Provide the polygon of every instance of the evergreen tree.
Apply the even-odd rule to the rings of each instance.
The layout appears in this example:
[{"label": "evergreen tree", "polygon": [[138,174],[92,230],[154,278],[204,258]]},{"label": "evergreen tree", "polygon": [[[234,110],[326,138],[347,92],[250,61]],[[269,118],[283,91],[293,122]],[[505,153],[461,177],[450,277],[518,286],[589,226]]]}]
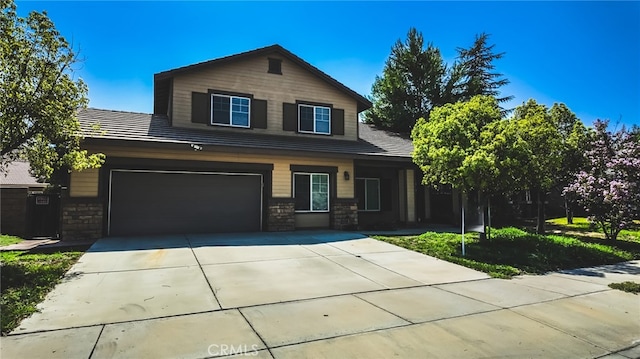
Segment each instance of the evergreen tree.
[{"label": "evergreen tree", "polygon": [[423,35],[414,28],[410,28],[405,41],[398,40],[392,48],[391,53],[385,64],[382,76],[377,76],[372,87],[372,96],[373,108],[368,111],[365,116],[365,122],[373,124],[377,127],[406,134],[410,132],[418,118],[428,118],[431,110],[434,106],[443,104],[443,91],[448,87],[454,89],[454,84],[448,83],[451,78],[446,76],[448,70],[438,49],[430,43],[425,46]]},{"label": "evergreen tree", "polygon": [[[488,34],[477,35],[473,46],[468,49],[458,48],[458,60],[449,67],[443,60],[439,50],[431,43],[425,45],[423,35],[414,28],[410,28],[405,41],[398,40],[392,48],[391,53],[385,64],[382,75],[376,77],[372,89],[371,99],[373,106],[365,115],[365,122],[380,128],[409,135],[418,118],[428,119],[432,109],[437,106],[469,100],[476,95],[485,95],[497,97],[499,93],[498,88],[508,83],[507,79],[502,78],[502,74],[494,73],[494,61],[503,57],[504,53],[493,53],[494,45],[487,45]],[[497,98],[498,102],[504,102],[510,100],[512,96]]]},{"label": "evergreen tree", "polygon": [[508,79],[502,77],[502,74],[494,72],[495,68],[494,61],[502,58],[505,53],[494,53],[493,49],[496,45],[488,45],[489,34],[482,33],[476,36],[474,43],[469,49],[457,48],[458,60],[461,65],[464,76],[462,88],[461,100],[466,101],[477,95],[488,95],[496,98],[499,103],[503,103],[512,99],[513,96],[498,97],[500,93],[498,89],[503,86],[509,83]]}]

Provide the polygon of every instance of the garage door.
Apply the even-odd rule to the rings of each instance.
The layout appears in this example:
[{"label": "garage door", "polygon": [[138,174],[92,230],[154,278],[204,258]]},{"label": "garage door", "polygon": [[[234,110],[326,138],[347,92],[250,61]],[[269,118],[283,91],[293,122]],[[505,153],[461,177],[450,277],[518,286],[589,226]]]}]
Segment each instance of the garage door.
[{"label": "garage door", "polygon": [[109,213],[109,235],[169,234],[188,233],[261,231],[262,175],[234,174],[136,171],[111,170],[111,179]]}]

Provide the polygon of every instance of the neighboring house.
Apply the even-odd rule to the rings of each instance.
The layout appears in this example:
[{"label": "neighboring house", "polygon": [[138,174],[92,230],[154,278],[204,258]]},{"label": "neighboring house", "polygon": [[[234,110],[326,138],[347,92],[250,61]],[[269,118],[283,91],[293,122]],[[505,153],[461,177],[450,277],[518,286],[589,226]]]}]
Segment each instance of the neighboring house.
[{"label": "neighboring house", "polygon": [[[13,235],[23,237],[27,237],[33,234],[33,223],[34,207],[36,199],[35,194],[41,194],[48,185],[47,183],[41,183],[29,173],[30,165],[28,162],[18,160],[8,164],[6,168],[0,171],[0,233]],[[40,206],[50,206],[49,198],[44,205],[45,201],[40,201]]]},{"label": "neighboring house", "polygon": [[[85,135],[83,147],[90,151],[107,154],[106,163],[99,169],[70,173],[68,192],[63,199],[62,238],[174,233],[261,231],[284,231],[308,228],[353,229],[384,224],[390,226],[416,223],[430,218],[430,192],[420,185],[420,172],[411,160],[412,144],[409,139],[375,129],[358,121],[358,114],[372,106],[368,100],[280,46],[272,46],[154,74],[154,115],[92,109],[81,110],[78,116]],[[452,197],[450,192],[444,198],[451,209]]]}]

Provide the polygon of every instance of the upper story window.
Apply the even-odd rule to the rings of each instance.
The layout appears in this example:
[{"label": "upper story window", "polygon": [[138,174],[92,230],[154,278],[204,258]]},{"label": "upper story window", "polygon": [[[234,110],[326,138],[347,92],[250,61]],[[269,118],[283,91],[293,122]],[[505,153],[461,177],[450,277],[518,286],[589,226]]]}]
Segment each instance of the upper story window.
[{"label": "upper story window", "polygon": [[331,111],[330,107],[299,104],[299,125],[298,127],[300,132],[305,132],[323,134],[331,134]]},{"label": "upper story window", "polygon": [[232,96],[216,94],[211,94],[211,124],[246,128],[250,127],[250,98],[236,96]]}]

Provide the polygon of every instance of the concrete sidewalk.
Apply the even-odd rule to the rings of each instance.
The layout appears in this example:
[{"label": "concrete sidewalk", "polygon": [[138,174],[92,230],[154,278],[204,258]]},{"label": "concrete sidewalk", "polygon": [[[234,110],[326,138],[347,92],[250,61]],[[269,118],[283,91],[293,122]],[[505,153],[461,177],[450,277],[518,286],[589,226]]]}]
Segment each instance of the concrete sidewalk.
[{"label": "concrete sidewalk", "polygon": [[69,272],[65,280],[52,291],[40,306],[40,312],[25,320],[10,336],[2,338],[2,358],[199,358],[247,355],[263,358],[321,358],[454,357],[475,358],[487,357],[640,358],[640,297],[611,289],[606,284],[627,280],[640,281],[640,261],[536,276],[524,276],[509,280],[492,279],[479,272],[352,233],[312,232],[119,238],[98,240]]}]

